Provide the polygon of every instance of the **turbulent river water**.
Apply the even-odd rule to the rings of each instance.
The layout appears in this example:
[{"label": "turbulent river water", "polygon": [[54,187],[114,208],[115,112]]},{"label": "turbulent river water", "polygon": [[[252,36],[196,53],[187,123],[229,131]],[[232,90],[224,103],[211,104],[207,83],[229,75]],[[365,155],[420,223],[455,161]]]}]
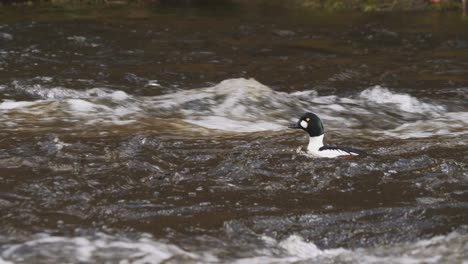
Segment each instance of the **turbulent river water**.
[{"label": "turbulent river water", "polygon": [[[436,13],[319,14],[232,6],[157,8],[123,7],[81,7],[74,9],[42,7],[0,8],[0,263],[400,263],[467,263],[468,254],[468,23],[456,14]],[[369,155],[346,159],[312,159],[301,152],[308,142],[306,133],[286,128],[307,110],[323,118],[327,142],[366,150]]]}]

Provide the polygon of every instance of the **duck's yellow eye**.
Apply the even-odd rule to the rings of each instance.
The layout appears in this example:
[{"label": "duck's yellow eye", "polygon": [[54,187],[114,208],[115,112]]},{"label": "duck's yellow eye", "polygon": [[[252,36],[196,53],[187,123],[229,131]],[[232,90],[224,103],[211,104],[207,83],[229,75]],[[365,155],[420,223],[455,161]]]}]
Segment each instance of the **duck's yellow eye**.
[{"label": "duck's yellow eye", "polygon": [[310,121],[310,118],[308,118],[304,119],[308,122]]}]

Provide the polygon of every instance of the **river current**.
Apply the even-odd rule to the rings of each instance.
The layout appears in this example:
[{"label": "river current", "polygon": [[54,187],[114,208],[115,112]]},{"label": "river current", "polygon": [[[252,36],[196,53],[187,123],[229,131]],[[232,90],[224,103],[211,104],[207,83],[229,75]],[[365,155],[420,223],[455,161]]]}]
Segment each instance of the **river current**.
[{"label": "river current", "polygon": [[[326,14],[217,5],[213,7],[122,7],[102,8],[2,7],[0,18],[0,263],[426,263],[465,263],[468,259],[468,22],[452,13],[412,13]],[[307,110],[323,118],[327,143],[365,149],[369,154],[349,159],[313,159],[302,153],[309,139],[304,132],[286,128]]]}]

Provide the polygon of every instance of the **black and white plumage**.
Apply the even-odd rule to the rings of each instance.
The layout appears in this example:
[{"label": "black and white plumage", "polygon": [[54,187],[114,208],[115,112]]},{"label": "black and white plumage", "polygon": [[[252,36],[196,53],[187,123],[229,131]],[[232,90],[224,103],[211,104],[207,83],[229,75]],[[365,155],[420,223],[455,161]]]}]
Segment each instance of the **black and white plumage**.
[{"label": "black and white plumage", "polygon": [[340,156],[354,156],[364,154],[364,152],[362,151],[346,147],[332,146],[325,146],[323,143],[324,134],[324,130],[322,122],[318,116],[310,112],[306,112],[303,116],[301,116],[297,123],[290,126],[290,128],[297,129],[301,129],[307,132],[310,136],[308,145],[307,150],[308,154],[314,157],[321,157],[332,158]]}]

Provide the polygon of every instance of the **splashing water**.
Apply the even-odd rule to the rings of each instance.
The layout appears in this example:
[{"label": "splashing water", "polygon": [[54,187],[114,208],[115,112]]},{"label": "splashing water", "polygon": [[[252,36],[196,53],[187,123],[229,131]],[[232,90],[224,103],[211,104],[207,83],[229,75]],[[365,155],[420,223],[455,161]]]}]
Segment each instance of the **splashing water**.
[{"label": "splashing water", "polygon": [[[36,235],[36,238],[21,244],[4,245],[0,255],[0,263],[10,263],[36,261],[36,263],[57,262],[106,262],[113,261],[121,263],[215,263],[221,263],[220,259],[215,252],[188,252],[175,245],[167,244],[156,241],[149,235],[143,235],[137,240],[98,233],[93,237],[76,237],[72,238],[44,235]],[[259,248],[243,254],[251,256],[238,259],[232,262],[237,264],[252,263],[260,264],[267,263],[296,263],[300,262],[337,263],[385,263],[389,262],[394,263],[455,263],[467,257],[463,249],[466,245],[467,236],[454,232],[444,236],[437,236],[430,239],[418,241],[414,243],[405,243],[368,248],[346,249],[341,248],[320,250],[314,243],[305,241],[301,236],[292,235],[281,241],[265,236],[261,237],[264,243],[264,248]]]},{"label": "splashing water", "polygon": [[[334,130],[338,133],[349,133],[352,129],[355,135],[376,135],[405,138],[447,134],[461,134],[466,133],[464,129],[468,123],[468,112],[450,112],[442,105],[424,102],[407,94],[393,93],[389,89],[378,86],[371,87],[352,97],[320,96],[313,90],[293,93],[278,92],[252,79],[228,79],[212,87],[188,90],[160,96],[147,97],[129,95],[122,91],[116,91],[106,88],[96,88],[80,91],[63,88],[45,88],[40,85],[26,86],[14,83],[10,90],[38,99],[30,101],[16,101],[8,100],[0,103],[0,109],[3,113],[3,123],[20,130],[22,123],[65,121],[70,126],[79,121],[87,125],[116,125],[139,124],[150,122],[180,123],[180,119],[190,124],[209,129],[233,132],[275,131],[284,129],[288,123],[293,122],[305,111],[315,112],[325,121],[326,129]],[[23,115],[22,119],[13,118],[18,115]],[[184,125],[178,126],[183,129]]]}]

